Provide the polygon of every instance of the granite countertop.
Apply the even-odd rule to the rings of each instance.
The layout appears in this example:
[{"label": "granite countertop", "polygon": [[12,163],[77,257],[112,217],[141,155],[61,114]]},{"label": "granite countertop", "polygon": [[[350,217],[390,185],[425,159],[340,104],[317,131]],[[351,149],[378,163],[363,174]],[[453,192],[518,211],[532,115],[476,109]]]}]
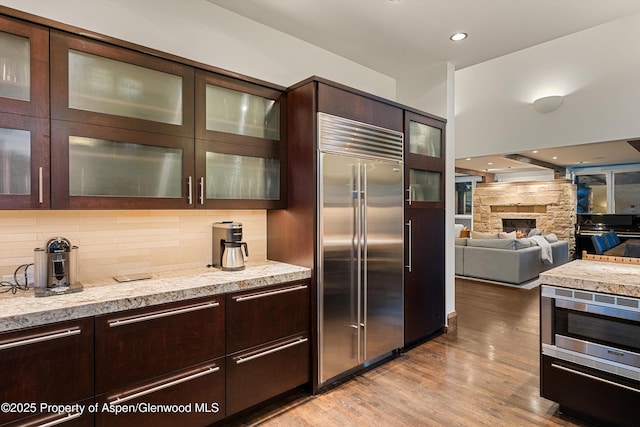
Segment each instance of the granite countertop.
[{"label": "granite countertop", "polygon": [[541,284],[600,292],[625,296],[640,297],[640,265],[582,260],[575,260],[539,274]]},{"label": "granite countertop", "polygon": [[225,271],[215,268],[201,268],[153,273],[150,279],[120,283],[111,278],[82,283],[84,288],[81,292],[45,297],[35,297],[33,290],[0,294],[0,332],[8,331],[56,322],[160,304],[284,283],[311,277],[311,270],[307,268],[273,261],[249,262],[247,268],[241,271]]}]

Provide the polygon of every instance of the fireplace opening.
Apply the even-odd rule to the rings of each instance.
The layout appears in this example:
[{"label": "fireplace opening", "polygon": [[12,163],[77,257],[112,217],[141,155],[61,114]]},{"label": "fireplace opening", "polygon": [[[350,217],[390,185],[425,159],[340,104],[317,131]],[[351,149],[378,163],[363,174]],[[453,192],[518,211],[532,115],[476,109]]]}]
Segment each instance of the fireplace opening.
[{"label": "fireplace opening", "polygon": [[502,220],[503,232],[511,232],[516,231],[516,235],[519,237],[526,237],[532,229],[536,229],[536,219],[529,218],[507,219],[503,218]]}]

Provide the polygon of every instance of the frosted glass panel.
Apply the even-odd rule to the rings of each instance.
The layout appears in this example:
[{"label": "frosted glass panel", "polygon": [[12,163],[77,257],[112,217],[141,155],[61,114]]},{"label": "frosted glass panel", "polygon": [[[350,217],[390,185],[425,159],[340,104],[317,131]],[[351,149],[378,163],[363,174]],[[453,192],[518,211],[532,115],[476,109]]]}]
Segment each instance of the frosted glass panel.
[{"label": "frosted glass panel", "polygon": [[437,172],[433,172],[413,169],[410,169],[410,174],[411,196],[412,201],[441,201],[441,174]]},{"label": "frosted glass panel", "polygon": [[410,152],[421,155],[440,158],[441,156],[441,130],[437,128],[420,123],[412,121],[410,123],[410,135],[409,139],[410,145]]},{"label": "frosted glass panel", "polygon": [[16,99],[26,101],[30,101],[30,42],[28,38],[15,35],[0,31],[0,97]]},{"label": "frosted glass panel", "polygon": [[206,152],[206,195],[207,199],[254,199],[275,200],[279,199],[279,159],[273,159]]},{"label": "frosted glass panel", "polygon": [[212,85],[206,85],[206,129],[216,131],[276,140],[280,140],[280,120],[279,103],[274,100]]},{"label": "frosted glass panel", "polygon": [[77,51],[69,50],[69,107],[82,110],[128,117],[178,125],[182,125],[182,77],[119,61]]},{"label": "frosted glass panel", "polygon": [[31,162],[31,136],[29,131],[12,129],[6,129],[0,128],[0,194],[27,195],[31,193],[31,176],[30,172]]},{"label": "frosted glass panel", "polygon": [[616,172],[614,175],[614,189],[615,211],[616,214],[636,214],[640,212],[640,194],[637,192],[640,187],[640,172]]},{"label": "frosted glass panel", "polygon": [[134,197],[182,198],[182,158],[183,154],[181,149],[150,146],[140,144],[74,136],[69,136],[69,186],[70,194],[74,196],[111,196]]}]

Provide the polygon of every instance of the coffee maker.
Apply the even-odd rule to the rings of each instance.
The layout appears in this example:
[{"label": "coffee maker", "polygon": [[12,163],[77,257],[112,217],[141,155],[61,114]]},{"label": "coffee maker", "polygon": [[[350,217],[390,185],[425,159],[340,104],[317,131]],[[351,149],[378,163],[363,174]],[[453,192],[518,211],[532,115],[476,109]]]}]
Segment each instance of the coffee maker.
[{"label": "coffee maker", "polygon": [[34,251],[34,288],[35,296],[46,296],[64,293],[77,292],[82,290],[82,285],[78,283],[77,276],[77,266],[78,246],[72,246],[68,239],[61,237],[56,237],[47,241],[45,248],[36,248]]},{"label": "coffee maker", "polygon": [[248,247],[246,242],[242,242],[242,223],[230,221],[225,221],[221,222],[217,222],[213,224],[213,239],[212,250],[213,260],[212,265],[226,271],[232,271],[243,270],[245,267],[245,263],[248,257]]}]

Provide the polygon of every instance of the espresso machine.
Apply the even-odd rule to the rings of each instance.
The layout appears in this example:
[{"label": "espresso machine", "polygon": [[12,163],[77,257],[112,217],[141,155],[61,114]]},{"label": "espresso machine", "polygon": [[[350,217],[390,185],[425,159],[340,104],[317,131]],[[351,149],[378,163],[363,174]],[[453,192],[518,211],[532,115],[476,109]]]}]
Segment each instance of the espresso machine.
[{"label": "espresso machine", "polygon": [[78,246],[72,246],[68,239],[61,237],[56,237],[47,241],[45,248],[36,248],[34,251],[34,288],[35,296],[47,296],[82,291],[82,286],[77,279],[77,268]]},{"label": "espresso machine", "polygon": [[230,221],[225,221],[221,222],[217,222],[213,224],[213,235],[212,254],[213,260],[212,265],[226,271],[234,271],[243,270],[248,256],[248,248],[247,243],[242,241],[243,234],[242,229],[242,223]]}]

